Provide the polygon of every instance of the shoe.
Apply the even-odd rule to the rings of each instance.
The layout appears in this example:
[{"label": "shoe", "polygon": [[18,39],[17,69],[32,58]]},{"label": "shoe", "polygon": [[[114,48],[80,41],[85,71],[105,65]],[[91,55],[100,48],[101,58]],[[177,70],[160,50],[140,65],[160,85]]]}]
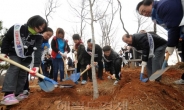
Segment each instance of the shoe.
[{"label": "shoe", "polygon": [[111,77],[109,76],[106,78],[111,79]]},{"label": "shoe", "polygon": [[174,83],[179,85],[180,84],[184,84],[184,80],[183,79],[179,79],[179,80],[174,81]]},{"label": "shoe", "polygon": [[84,80],[80,83],[83,85],[84,85],[88,82],[85,80]]},{"label": "shoe", "polygon": [[12,105],[20,103],[19,102],[16,98],[14,94],[10,94],[5,96],[4,97],[0,103],[4,105]]},{"label": "shoe", "polygon": [[[21,101],[26,98],[28,98],[29,93],[28,93],[27,89],[25,93],[23,92],[21,95],[20,93],[17,97],[16,96],[17,100]],[[27,92],[27,93],[26,94],[26,92]]]},{"label": "shoe", "polygon": [[57,84],[53,86],[56,88],[59,86]]},{"label": "shoe", "polygon": [[117,85],[119,81],[117,80],[116,79],[113,85]]}]

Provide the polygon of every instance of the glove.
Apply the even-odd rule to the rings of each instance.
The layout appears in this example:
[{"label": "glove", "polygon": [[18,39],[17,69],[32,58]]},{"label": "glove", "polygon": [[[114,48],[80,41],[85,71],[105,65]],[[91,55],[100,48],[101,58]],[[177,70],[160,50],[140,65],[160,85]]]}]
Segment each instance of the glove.
[{"label": "glove", "polygon": [[165,52],[167,52],[171,55],[172,55],[175,48],[176,47],[167,47],[165,50]]},{"label": "glove", "polygon": [[98,62],[94,62],[94,65],[97,66],[98,64]]},{"label": "glove", "polygon": [[37,67],[33,67],[31,70],[33,71],[28,74],[31,74],[32,76],[36,76],[37,71],[38,73],[39,68]]},{"label": "glove", "polygon": [[[2,56],[5,58],[7,58],[9,57],[5,54],[0,54]],[[0,59],[0,63],[1,62],[5,60]]]},{"label": "glove", "polygon": [[77,55],[77,53],[78,52],[74,51],[74,54]]},{"label": "glove", "polygon": [[67,52],[64,52],[62,56],[66,58],[67,56]]},{"label": "glove", "polygon": [[141,66],[144,66],[144,68],[147,64],[147,62],[143,61],[142,60]]}]

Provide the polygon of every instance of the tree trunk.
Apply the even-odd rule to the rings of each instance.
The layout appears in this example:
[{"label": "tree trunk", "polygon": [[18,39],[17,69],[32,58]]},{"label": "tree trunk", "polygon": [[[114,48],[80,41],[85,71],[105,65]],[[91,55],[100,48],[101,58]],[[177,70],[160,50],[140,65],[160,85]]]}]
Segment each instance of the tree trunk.
[{"label": "tree trunk", "polygon": [[89,0],[90,8],[91,21],[91,25],[92,37],[93,46],[92,51],[91,62],[92,72],[93,86],[93,99],[97,99],[99,96],[98,87],[97,82],[95,69],[94,64],[94,59],[95,47],[95,43],[94,30],[93,21],[94,19],[92,7],[92,3],[91,0]]}]

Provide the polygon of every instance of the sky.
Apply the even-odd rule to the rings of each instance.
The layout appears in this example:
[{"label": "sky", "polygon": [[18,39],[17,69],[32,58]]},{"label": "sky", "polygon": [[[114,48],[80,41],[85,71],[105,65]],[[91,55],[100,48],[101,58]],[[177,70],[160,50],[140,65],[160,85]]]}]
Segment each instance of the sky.
[{"label": "sky", "polygon": [[[25,24],[30,17],[34,15],[39,15],[43,17],[44,17],[45,6],[48,0],[0,0],[0,20],[3,21],[3,27],[8,28],[17,23],[21,24]],[[54,35],[57,28],[59,27],[64,29],[66,34],[64,38],[69,40],[69,45],[73,45],[72,36],[74,34],[79,31],[80,21],[76,13],[70,6],[66,0],[58,0],[58,4],[61,5],[55,10],[56,11],[50,15],[53,17],[49,17],[49,27],[51,27],[54,31]],[[136,33],[138,27],[137,24],[137,19],[135,10],[137,3],[141,0],[121,0],[122,6],[122,18],[124,22],[125,26],[129,33],[133,34]],[[126,44],[122,42],[121,38],[125,33],[125,32],[122,27],[121,23],[119,19],[119,12],[115,15],[114,22],[112,27],[115,31],[116,30],[114,35],[113,33],[113,39],[115,39],[114,44],[112,45],[116,45],[115,51],[119,52],[120,48],[125,46]],[[95,22],[94,21],[95,31],[95,40],[97,44],[100,44],[101,37],[101,33],[99,25],[99,21]],[[91,31],[89,23],[89,21],[87,21],[86,27],[84,31],[84,41],[85,41],[90,38],[91,38]],[[142,25],[141,29],[153,30],[150,28],[153,24],[150,18],[148,18],[147,22],[143,25]],[[158,34],[162,37],[167,40],[167,34],[165,30],[158,26]],[[103,1],[105,0],[95,0],[98,1],[97,6],[98,8],[99,6],[101,10],[104,10],[107,5],[108,4]],[[70,2],[72,6],[77,8],[79,9],[81,3],[80,1],[82,0],[68,0]],[[176,61],[175,57],[172,57],[170,61],[171,63]],[[117,4],[116,0],[114,0],[114,8],[118,7]]]}]

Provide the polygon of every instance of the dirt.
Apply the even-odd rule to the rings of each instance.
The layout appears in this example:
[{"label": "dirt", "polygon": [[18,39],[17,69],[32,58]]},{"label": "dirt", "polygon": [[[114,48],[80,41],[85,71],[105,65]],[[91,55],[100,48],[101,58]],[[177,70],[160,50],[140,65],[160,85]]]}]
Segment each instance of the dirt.
[{"label": "dirt", "polygon": [[177,80],[182,76],[184,66],[183,63],[180,63],[175,66],[172,66],[169,70],[164,73],[160,82],[153,82],[147,81],[149,82],[144,83],[139,80],[140,71],[141,67],[135,68],[122,68],[122,78],[117,86],[113,85],[114,80],[107,79],[107,75],[104,74],[104,80],[97,80],[98,82],[99,98],[94,100],[93,99],[93,88],[92,82],[89,82],[85,85],[79,85],[81,84],[76,85],[70,81],[62,82],[65,84],[70,84],[74,85],[73,88],[55,88],[55,90],[49,93],[42,91],[37,84],[37,80],[32,81],[30,82],[31,88],[31,92],[28,98],[16,105],[6,107],[9,110],[184,110],[184,85],[177,85],[173,84],[173,81]]}]

